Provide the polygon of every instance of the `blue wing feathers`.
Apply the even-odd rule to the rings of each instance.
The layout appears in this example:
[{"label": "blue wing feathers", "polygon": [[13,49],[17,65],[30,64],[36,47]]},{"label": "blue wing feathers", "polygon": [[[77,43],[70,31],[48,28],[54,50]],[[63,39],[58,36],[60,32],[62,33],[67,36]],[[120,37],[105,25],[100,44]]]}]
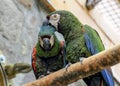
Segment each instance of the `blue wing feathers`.
[{"label": "blue wing feathers", "polygon": [[97,50],[92,42],[87,34],[85,32],[84,36],[85,42],[88,49],[92,54],[93,55],[99,52],[97,51],[99,50]]},{"label": "blue wing feathers", "polygon": [[[84,29],[85,29],[84,34],[84,38],[86,45],[88,49],[91,53],[93,55],[98,53],[103,50],[104,50],[104,45],[103,45],[101,40],[98,34],[95,30],[92,30],[88,31],[88,26],[85,26]],[[105,81],[108,85],[109,86],[115,86],[114,83],[114,82],[113,78],[108,70],[105,69],[101,71],[101,73]],[[93,29],[91,28],[89,27],[89,29]],[[95,37],[96,36],[98,37]],[[103,47],[100,47],[101,46]],[[100,48],[102,49],[99,49]]]},{"label": "blue wing feathers", "polygon": [[101,73],[105,81],[108,85],[109,86],[115,86],[114,83],[114,81],[111,75],[108,70],[105,69],[101,71]]}]

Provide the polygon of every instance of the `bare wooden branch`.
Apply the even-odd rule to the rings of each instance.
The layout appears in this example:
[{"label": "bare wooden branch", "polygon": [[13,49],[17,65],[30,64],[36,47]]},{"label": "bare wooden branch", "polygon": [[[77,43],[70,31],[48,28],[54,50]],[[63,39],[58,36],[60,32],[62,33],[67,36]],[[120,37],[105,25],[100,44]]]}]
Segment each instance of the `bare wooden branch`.
[{"label": "bare wooden branch", "polygon": [[68,69],[67,72],[64,68],[58,71],[53,73],[38,80],[36,80],[32,82],[26,84],[23,86],[63,86],[69,84],[78,80],[85,77],[89,76],[98,72],[102,70],[103,69],[107,68],[116,64],[120,62],[120,44],[118,45],[114,46],[116,47],[111,48],[108,50],[106,50],[100,53],[90,57],[86,59],[82,62],[82,64],[79,62],[76,63],[71,65]]}]

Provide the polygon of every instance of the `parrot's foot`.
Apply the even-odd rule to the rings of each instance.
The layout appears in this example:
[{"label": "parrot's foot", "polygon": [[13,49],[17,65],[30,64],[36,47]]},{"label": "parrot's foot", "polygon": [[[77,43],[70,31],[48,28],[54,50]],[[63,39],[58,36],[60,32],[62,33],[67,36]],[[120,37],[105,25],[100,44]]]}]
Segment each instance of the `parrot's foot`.
[{"label": "parrot's foot", "polygon": [[47,74],[48,75],[51,73],[48,69]]},{"label": "parrot's foot", "polygon": [[68,69],[68,67],[71,67],[69,66],[73,63],[69,62],[65,67],[66,72]]},{"label": "parrot's foot", "polygon": [[37,78],[39,79],[44,77],[46,75],[41,75]]},{"label": "parrot's foot", "polygon": [[87,58],[84,57],[80,57],[79,60],[82,65],[83,60]]}]

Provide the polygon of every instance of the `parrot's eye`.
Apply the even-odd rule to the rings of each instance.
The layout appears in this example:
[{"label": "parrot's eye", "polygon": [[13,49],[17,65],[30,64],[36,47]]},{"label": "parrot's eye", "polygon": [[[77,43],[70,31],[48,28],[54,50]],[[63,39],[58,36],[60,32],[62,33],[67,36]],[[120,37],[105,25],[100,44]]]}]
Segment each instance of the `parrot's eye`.
[{"label": "parrot's eye", "polygon": [[57,15],[55,13],[54,18],[57,18]]},{"label": "parrot's eye", "polygon": [[60,18],[60,15],[58,14],[53,14],[50,18],[50,19],[57,20],[57,22]]}]

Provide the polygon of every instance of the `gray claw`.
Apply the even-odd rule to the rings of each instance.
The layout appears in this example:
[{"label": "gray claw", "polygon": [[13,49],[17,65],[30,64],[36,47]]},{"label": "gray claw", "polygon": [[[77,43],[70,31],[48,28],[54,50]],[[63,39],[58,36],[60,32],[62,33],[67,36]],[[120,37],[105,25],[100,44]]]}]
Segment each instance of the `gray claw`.
[{"label": "gray claw", "polygon": [[46,75],[40,75],[38,79],[42,78]]},{"label": "gray claw", "polygon": [[82,64],[82,63],[85,58],[86,57],[80,57],[79,60],[81,64]]},{"label": "gray claw", "polygon": [[51,73],[48,69],[47,74],[48,75]]},{"label": "gray claw", "polygon": [[71,67],[69,66],[73,63],[69,62],[65,67],[65,68],[67,72],[68,67]]}]

